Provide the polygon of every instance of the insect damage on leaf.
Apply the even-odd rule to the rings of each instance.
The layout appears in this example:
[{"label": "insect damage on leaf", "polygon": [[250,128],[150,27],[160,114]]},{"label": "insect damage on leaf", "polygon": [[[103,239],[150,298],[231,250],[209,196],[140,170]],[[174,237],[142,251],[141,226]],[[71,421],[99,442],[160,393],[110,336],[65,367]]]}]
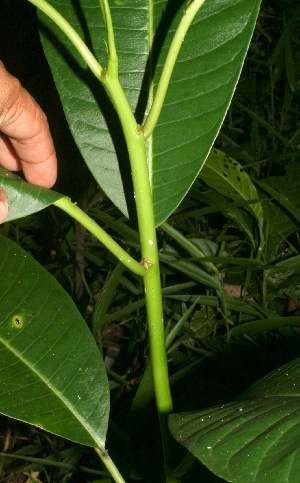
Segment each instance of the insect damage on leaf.
[{"label": "insect damage on leaf", "polygon": [[14,328],[18,328],[19,329],[23,328],[23,326],[24,320],[22,316],[18,315],[14,315],[12,318],[12,323]]}]

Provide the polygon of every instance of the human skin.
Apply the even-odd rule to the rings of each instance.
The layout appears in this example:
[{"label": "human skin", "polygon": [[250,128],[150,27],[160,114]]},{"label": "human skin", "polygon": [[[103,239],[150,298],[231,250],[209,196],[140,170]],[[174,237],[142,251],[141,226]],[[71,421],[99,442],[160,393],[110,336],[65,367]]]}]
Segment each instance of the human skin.
[{"label": "human skin", "polygon": [[[0,163],[3,167],[12,171],[23,171],[25,178],[31,183],[48,188],[52,187],[56,180],[57,174],[57,161],[55,151],[48,124],[45,114],[36,102],[22,86],[18,80],[7,72],[3,64],[0,61]],[[8,201],[4,190],[0,186],[0,223],[3,222],[8,213]]]}]

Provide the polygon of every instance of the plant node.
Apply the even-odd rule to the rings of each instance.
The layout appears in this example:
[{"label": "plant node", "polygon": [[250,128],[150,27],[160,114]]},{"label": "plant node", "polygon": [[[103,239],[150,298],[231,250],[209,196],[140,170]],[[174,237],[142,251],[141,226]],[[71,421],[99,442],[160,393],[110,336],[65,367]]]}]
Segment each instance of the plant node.
[{"label": "plant node", "polygon": [[154,262],[151,260],[147,258],[142,258],[141,262],[139,263],[147,270],[152,266],[154,265]]}]

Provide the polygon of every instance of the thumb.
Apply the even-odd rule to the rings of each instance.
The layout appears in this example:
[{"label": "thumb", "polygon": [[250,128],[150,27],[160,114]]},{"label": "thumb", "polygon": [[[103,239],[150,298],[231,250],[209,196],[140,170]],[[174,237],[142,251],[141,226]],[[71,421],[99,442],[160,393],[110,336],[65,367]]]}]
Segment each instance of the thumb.
[{"label": "thumb", "polygon": [[2,223],[5,219],[8,214],[8,200],[4,190],[0,186],[0,223]]}]

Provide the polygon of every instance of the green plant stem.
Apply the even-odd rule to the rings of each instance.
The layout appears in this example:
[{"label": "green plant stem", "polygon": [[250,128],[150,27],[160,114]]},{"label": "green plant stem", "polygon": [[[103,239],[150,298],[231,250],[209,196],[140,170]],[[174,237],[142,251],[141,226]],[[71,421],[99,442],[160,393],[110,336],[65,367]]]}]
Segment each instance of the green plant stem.
[{"label": "green plant stem", "polygon": [[145,276],[147,272],[141,264],[135,260],[121,247],[95,222],[92,219],[67,197],[64,197],[52,203],[67,213],[86,228],[105,246],[116,256],[119,261],[123,263],[126,267],[134,273],[141,276]]},{"label": "green plant stem", "polygon": [[95,76],[99,79],[102,73],[103,69],[102,67],[88,48],[84,42],[73,28],[57,10],[52,7],[49,3],[44,0],[27,0],[31,3],[37,7],[47,15],[65,34],[70,40]]},{"label": "green plant stem", "polygon": [[263,270],[262,273],[263,277],[262,278],[262,305],[265,310],[267,307],[267,277],[266,270]]},{"label": "green plant stem", "polygon": [[174,471],[173,469],[173,475],[177,477],[183,477],[191,467],[194,463],[196,458],[195,457],[193,454],[189,453],[188,452]]},{"label": "green plant stem", "polygon": [[96,470],[91,469],[80,465],[74,465],[67,463],[51,460],[47,458],[40,458],[32,457],[24,455],[20,455],[5,453],[0,453],[0,458],[14,459],[19,460],[27,461],[31,463],[35,463],[39,465],[57,467],[55,468],[60,468],[76,472],[79,470],[87,473],[101,476],[105,476],[107,473],[102,471]]},{"label": "green plant stem", "polygon": [[107,451],[103,451],[99,448],[95,448],[96,452],[111,475],[116,483],[125,483],[125,481],[118,470],[114,463],[110,457]]},{"label": "green plant stem", "polygon": [[205,0],[191,0],[188,4],[186,9],[184,10],[183,17],[176,31],[167,55],[152,105],[148,116],[143,128],[145,139],[148,139],[151,135],[155,127],[159,117],[164,101],[171,77],[178,55],[186,34],[195,16],[201,7],[205,2]]},{"label": "green plant stem", "polygon": [[151,189],[146,156],[145,139],[143,131],[136,121],[115,71],[116,60],[112,63],[108,62],[110,67],[100,79],[106,87],[116,108],[123,130],[128,150],[131,168],[139,229],[142,257],[142,263],[147,272],[143,279],[145,292],[152,370],[156,400],[159,416],[164,454],[166,473],[166,481],[171,483],[168,468],[168,444],[169,436],[167,424],[167,416],[173,409],[168,374],[168,369],[165,342],[161,286],[156,230]]},{"label": "green plant stem", "polygon": [[142,256],[142,263],[147,272],[143,279],[144,285],[148,325],[151,360],[155,394],[159,417],[164,455],[166,482],[170,483],[174,480],[168,469],[170,458],[168,449],[169,435],[167,421],[168,414],[172,412],[173,408],[168,373],[168,369],[165,340],[161,286],[156,230],[151,189],[145,149],[145,138],[141,129],[137,124],[119,81],[108,72],[104,82],[117,110],[126,140],[130,161],[138,221]]},{"label": "green plant stem", "polygon": [[127,144],[131,168],[139,229],[142,257],[142,264],[146,269],[144,280],[145,294],[152,365],[154,384],[158,410],[160,414],[166,414],[172,411],[172,402],[169,384],[165,343],[161,287],[157,242],[151,190],[145,148],[145,139],[142,131],[135,119],[119,81],[108,72],[103,81],[114,103],[120,119]]}]

